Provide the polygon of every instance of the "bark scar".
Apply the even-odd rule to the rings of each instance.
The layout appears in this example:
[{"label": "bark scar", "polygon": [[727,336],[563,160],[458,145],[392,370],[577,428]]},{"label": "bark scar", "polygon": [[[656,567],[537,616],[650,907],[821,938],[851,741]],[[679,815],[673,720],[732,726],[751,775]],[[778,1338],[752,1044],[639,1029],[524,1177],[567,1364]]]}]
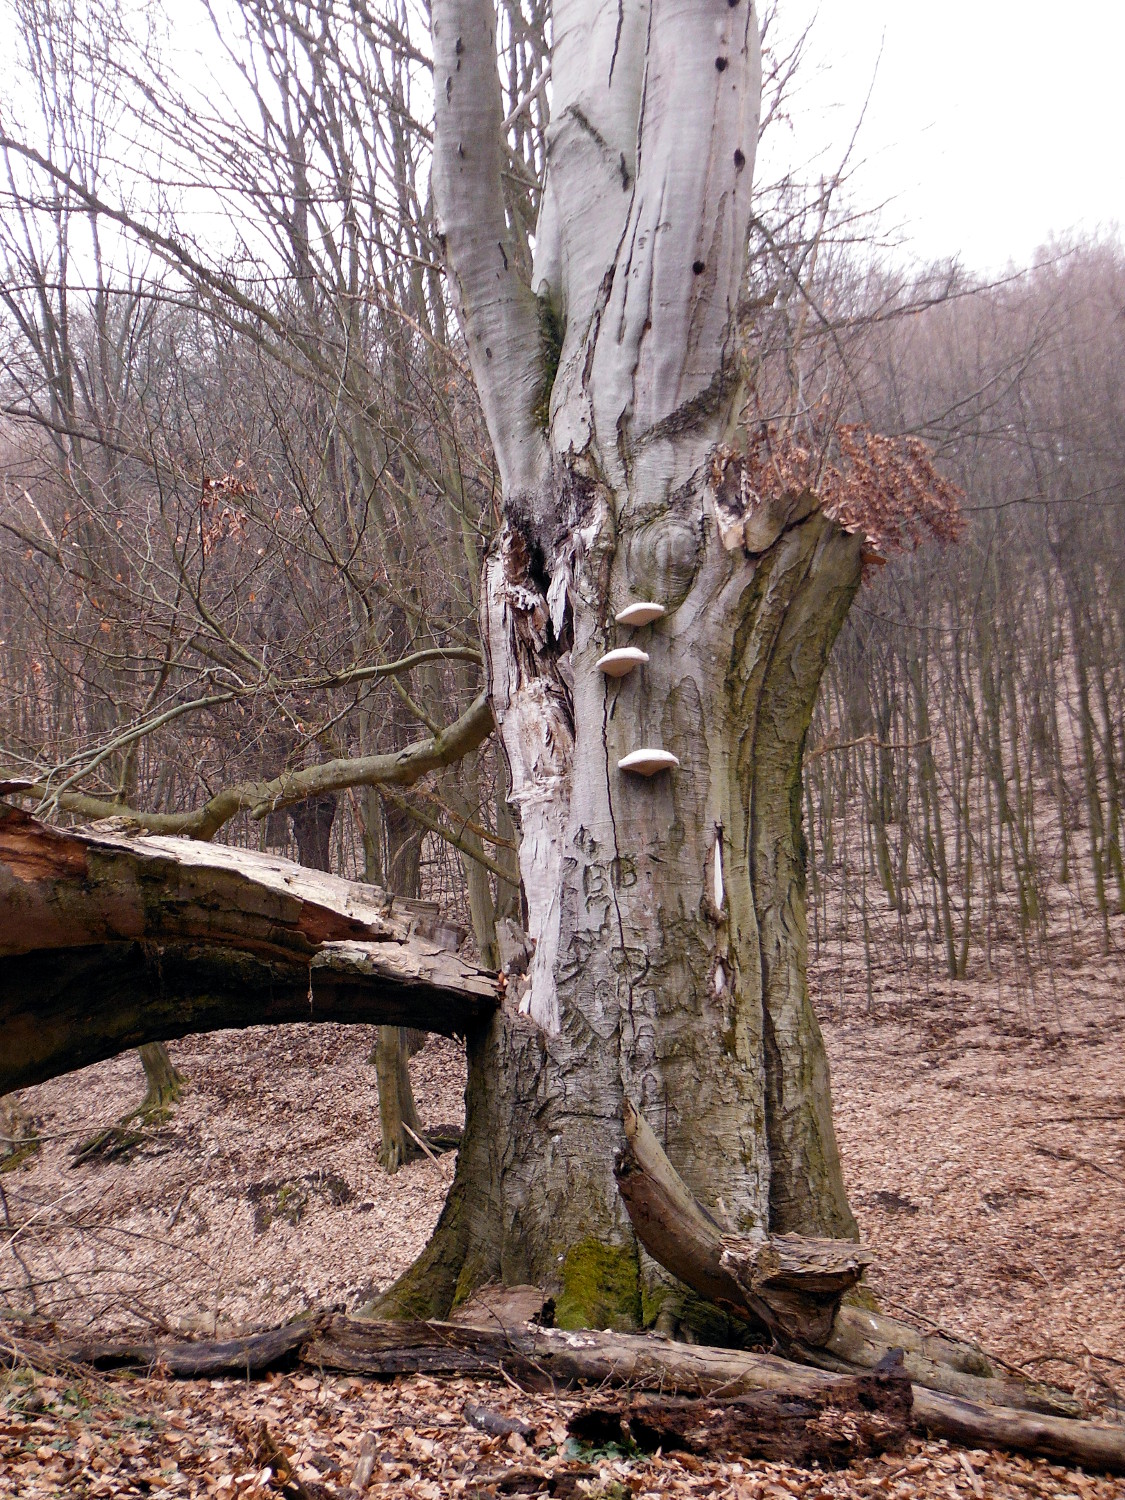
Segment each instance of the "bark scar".
[{"label": "bark scar", "polygon": [[[613,863],[610,869],[609,887],[618,929],[621,950],[624,960],[623,970],[627,993],[627,1009],[631,1027],[633,1023],[633,984],[626,949],[623,920],[618,899],[615,872],[620,869],[621,858],[615,813],[613,808],[612,781],[609,765],[608,730],[609,688],[608,682],[603,689],[603,714],[602,735],[607,791],[607,803],[613,835]],[[622,1040],[622,1029],[618,1024],[619,1060]]]}]

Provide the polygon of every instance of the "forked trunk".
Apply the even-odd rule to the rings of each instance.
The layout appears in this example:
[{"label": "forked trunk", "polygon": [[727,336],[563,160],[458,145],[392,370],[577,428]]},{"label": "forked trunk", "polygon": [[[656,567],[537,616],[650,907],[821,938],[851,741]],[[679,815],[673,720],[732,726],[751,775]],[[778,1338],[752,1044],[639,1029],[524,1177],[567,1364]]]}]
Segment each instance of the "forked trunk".
[{"label": "forked trunk", "polygon": [[[667,1294],[670,1279],[638,1248],[613,1178],[626,1096],[636,1103],[695,1196],[728,1228],[853,1237],[833,1131],[826,1059],[807,991],[804,862],[800,793],[802,745],[827,654],[859,581],[861,546],[816,512],[787,528],[756,561],[724,547],[701,465],[701,482],[657,515],[613,530],[604,501],[574,519],[586,542],[570,568],[572,609],[550,629],[545,589],[537,589],[526,545],[512,529],[490,563],[487,620],[496,710],[510,761],[535,957],[487,1036],[471,1045],[466,1137],[453,1194],[432,1247],[392,1295],[389,1307],[442,1313],[489,1278],[557,1287],[563,1325],[621,1326],[654,1321]],[[642,747],[669,751],[680,765],[647,778],[618,768],[621,761]],[[614,614],[636,600],[660,601],[668,614],[638,631],[614,623]],[[622,679],[598,670],[598,659],[628,642],[650,658]]]},{"label": "forked trunk", "polygon": [[[760,97],[759,22],[748,0],[554,0],[549,148],[531,287],[504,206],[505,149],[492,0],[436,0],[432,7],[436,106],[433,188],[450,282],[500,469],[506,521],[487,563],[482,609],[493,706],[508,758],[534,959],[489,1032],[471,1042],[466,1133],[454,1188],[431,1247],[384,1300],[384,1311],[443,1312],[490,1277],[556,1288],[561,1323],[622,1326],[651,1320],[683,1291],[639,1250],[612,1175],[626,1097],[637,1105],[695,1196],[731,1230],[776,1229],[853,1236],[834,1142],[824,1048],[808,1002],[800,777],[802,745],[826,656],[860,579],[861,543],[824,518],[806,484],[771,483],[763,501],[746,464],[720,445],[735,411],[740,375],[733,326],[744,274]],[[609,676],[601,657],[630,646],[647,655],[627,676]],[[678,763],[647,778],[628,760],[642,750],[673,755]],[[638,601],[661,606],[660,618],[636,628],[615,618]]]}]

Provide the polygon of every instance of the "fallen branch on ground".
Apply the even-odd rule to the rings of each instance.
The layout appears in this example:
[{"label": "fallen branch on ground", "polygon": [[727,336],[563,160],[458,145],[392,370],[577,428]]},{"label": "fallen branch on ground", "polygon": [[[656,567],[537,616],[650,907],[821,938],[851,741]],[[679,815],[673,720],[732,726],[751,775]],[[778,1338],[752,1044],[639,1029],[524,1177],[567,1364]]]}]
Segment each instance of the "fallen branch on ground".
[{"label": "fallen branch on ground", "polygon": [[[664,1396],[732,1399],[754,1391],[771,1391],[795,1400],[822,1399],[833,1391],[845,1390],[854,1377],[813,1369],[770,1354],[676,1343],[653,1336],[588,1331],[572,1332],[530,1326],[486,1329],[439,1322],[380,1323],[333,1316],[220,1343],[158,1341],[151,1343],[67,1340],[53,1346],[55,1357],[103,1368],[156,1368],[187,1378],[228,1373],[255,1374],[295,1361],[314,1369],[377,1377],[416,1375],[514,1379],[533,1389],[587,1384],[657,1391]],[[976,1448],[999,1448],[1105,1472],[1125,1474],[1125,1426],[1067,1419],[953,1397],[914,1385],[911,1427],[917,1433]],[[15,1342],[26,1358],[35,1358],[32,1346]],[[36,1348],[45,1359],[53,1348],[41,1340]]]}]

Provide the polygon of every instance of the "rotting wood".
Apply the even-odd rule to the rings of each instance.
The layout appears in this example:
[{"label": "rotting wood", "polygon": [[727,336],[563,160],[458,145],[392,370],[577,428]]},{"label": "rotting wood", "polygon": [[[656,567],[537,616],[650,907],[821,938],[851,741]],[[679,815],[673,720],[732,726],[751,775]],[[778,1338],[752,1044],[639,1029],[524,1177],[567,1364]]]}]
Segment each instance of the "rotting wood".
[{"label": "rotting wood", "polygon": [[554,1326],[555,1300],[540,1288],[526,1285],[507,1287],[490,1283],[482,1288],[451,1314],[450,1321],[460,1326],[499,1330],[533,1324],[545,1327]]},{"label": "rotting wood", "polygon": [[[333,1317],[318,1328],[301,1352],[301,1362],[315,1367],[376,1376],[411,1373],[489,1377],[505,1374],[535,1386],[591,1383],[652,1389],[683,1396],[734,1396],[754,1390],[770,1390],[800,1397],[820,1394],[853,1377],[819,1371],[773,1355],[674,1343],[650,1336],[527,1328],[493,1332],[437,1323],[379,1324]],[[1125,1473],[1125,1427],[1049,1416],[950,1396],[914,1385],[914,1431],[975,1447],[996,1447],[1113,1473]]]},{"label": "rotting wood", "polygon": [[326,1021],[406,1026],[449,1034],[460,1034],[496,1009],[499,997],[494,977],[426,936],[433,916],[428,909],[271,855],[175,837],[138,837],[115,825],[65,833],[0,802],[0,1095],[146,1043],[219,1029],[299,1021]]},{"label": "rotting wood", "polygon": [[491,1435],[504,1437],[516,1434],[526,1441],[533,1439],[535,1430],[533,1426],[519,1418],[510,1417],[472,1402],[465,1402],[463,1408],[464,1417],[472,1426]]},{"label": "rotting wood", "polygon": [[752,1458],[810,1466],[841,1467],[860,1457],[876,1455],[898,1446],[911,1428],[912,1388],[900,1358],[888,1358],[877,1371],[845,1380],[823,1392],[798,1396],[772,1391],[755,1391],[733,1398],[682,1400],[648,1398],[587,1407],[571,1418],[567,1426],[573,1438],[600,1446],[610,1442],[633,1443],[647,1452],[680,1450],[712,1458]]},{"label": "rotting wood", "polygon": [[[253,1342],[250,1374],[269,1368],[264,1340],[280,1334],[279,1362],[293,1358],[313,1369],[377,1377],[414,1374],[482,1378],[511,1378],[538,1389],[589,1384],[657,1391],[666,1396],[730,1399],[756,1390],[774,1391],[797,1399],[822,1397],[855,1377],[819,1370],[764,1353],[676,1343],[653,1336],[536,1328],[478,1329],[437,1322],[384,1323],[333,1316],[302,1325],[220,1345],[75,1341],[34,1345],[42,1358],[53,1348],[58,1357],[108,1368],[161,1366],[173,1375],[247,1371],[247,1346]],[[913,1385],[913,1431],[971,1447],[998,1448],[1110,1473],[1125,1474],[1125,1426],[1074,1420],[949,1396]]]}]

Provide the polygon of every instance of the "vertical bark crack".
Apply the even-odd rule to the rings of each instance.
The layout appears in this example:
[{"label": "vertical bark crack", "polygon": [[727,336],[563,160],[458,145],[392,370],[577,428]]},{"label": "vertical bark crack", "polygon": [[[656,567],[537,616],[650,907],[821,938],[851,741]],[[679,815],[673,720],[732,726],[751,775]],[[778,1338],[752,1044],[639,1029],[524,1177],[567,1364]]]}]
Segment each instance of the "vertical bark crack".
[{"label": "vertical bark crack", "polygon": [[[609,888],[617,923],[624,968],[630,1026],[634,1023],[633,1006],[633,985],[626,948],[624,925],[617,893],[616,873],[619,869],[621,857],[615,813],[614,813],[608,737],[609,689],[608,681],[603,689],[602,734],[603,757],[606,777],[607,804],[613,835],[613,858],[609,873]],[[617,1029],[618,1035],[619,1076],[622,1072],[620,1062],[623,1039],[623,1032],[619,1021]]]}]

